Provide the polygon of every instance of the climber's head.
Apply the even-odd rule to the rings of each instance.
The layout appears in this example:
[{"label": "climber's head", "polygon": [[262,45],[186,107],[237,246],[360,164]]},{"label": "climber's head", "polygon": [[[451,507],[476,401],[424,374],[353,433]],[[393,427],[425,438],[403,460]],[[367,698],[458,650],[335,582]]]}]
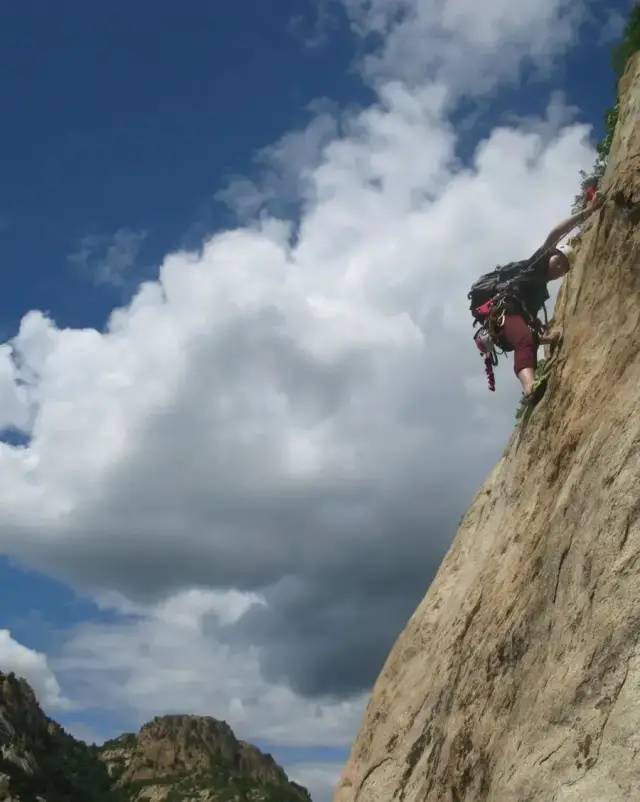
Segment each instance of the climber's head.
[{"label": "climber's head", "polygon": [[548,271],[548,279],[549,281],[563,277],[570,270],[570,262],[566,254],[565,254],[560,251],[556,251],[549,260]]}]

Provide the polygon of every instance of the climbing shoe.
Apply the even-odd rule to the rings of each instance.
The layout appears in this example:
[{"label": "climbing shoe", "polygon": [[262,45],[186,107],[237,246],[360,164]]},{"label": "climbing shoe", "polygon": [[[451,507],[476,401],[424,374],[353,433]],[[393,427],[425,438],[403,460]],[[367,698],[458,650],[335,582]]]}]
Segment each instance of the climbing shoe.
[{"label": "climbing shoe", "polygon": [[522,394],[519,406],[516,412],[516,419],[520,420],[526,413],[530,413],[535,406],[544,395],[551,365],[549,360],[540,362],[536,371],[534,382],[531,391],[527,394]]}]

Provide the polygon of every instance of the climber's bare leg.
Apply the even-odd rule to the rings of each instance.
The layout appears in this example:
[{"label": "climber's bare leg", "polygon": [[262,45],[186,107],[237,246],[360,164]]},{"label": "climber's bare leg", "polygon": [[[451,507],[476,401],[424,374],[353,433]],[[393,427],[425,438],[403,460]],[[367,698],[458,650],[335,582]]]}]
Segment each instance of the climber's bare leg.
[{"label": "climber's bare leg", "polygon": [[523,393],[527,395],[531,392],[534,382],[534,376],[535,372],[533,367],[524,368],[517,374],[523,389]]}]

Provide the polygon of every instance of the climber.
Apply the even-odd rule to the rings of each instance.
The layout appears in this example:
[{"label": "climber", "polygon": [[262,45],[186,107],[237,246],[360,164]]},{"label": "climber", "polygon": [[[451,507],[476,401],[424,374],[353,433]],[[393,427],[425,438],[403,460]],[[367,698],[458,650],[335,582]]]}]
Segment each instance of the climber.
[{"label": "climber", "polygon": [[514,352],[514,371],[522,386],[524,403],[537,400],[534,384],[538,345],[543,344],[557,344],[561,334],[556,331],[549,331],[536,317],[548,298],[547,282],[563,277],[569,270],[570,264],[566,255],[556,247],[562,238],[602,206],[606,197],[596,194],[586,208],[560,223],[550,232],[542,246],[528,259],[501,267],[483,276],[475,282],[469,294],[472,314],[481,327],[475,337],[477,346],[484,355],[491,390],[495,387],[490,356],[495,354],[495,345],[503,350]]}]

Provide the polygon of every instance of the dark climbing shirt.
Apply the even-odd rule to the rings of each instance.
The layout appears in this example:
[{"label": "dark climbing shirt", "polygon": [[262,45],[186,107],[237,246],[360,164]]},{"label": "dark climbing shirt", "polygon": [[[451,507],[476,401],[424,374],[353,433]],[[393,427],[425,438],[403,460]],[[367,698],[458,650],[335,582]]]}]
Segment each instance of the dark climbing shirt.
[{"label": "dark climbing shirt", "polygon": [[[518,286],[518,295],[520,300],[525,306],[527,311],[535,317],[549,297],[547,288],[549,261],[554,254],[559,253],[556,249],[547,249],[543,246],[535,251],[531,257],[521,262],[522,268],[523,280]],[[518,312],[514,308],[512,312]]]}]

